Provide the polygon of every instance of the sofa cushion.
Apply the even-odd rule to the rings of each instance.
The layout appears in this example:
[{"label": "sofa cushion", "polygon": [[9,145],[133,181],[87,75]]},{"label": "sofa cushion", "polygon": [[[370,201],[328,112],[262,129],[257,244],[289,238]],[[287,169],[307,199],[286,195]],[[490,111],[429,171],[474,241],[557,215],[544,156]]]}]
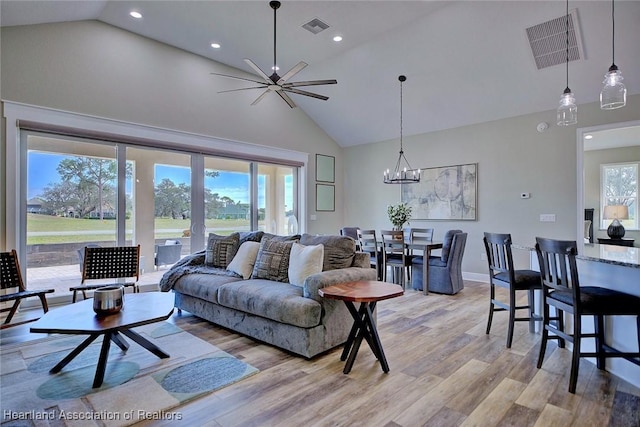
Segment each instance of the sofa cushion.
[{"label": "sofa cushion", "polygon": [[223,236],[210,233],[207,243],[205,259],[205,265],[212,267],[222,268],[226,268],[233,258],[239,246],[239,233],[233,233],[228,236]]},{"label": "sofa cushion", "polygon": [[246,241],[241,244],[232,260],[227,267],[227,270],[232,271],[240,275],[245,279],[250,278],[255,264],[258,252],[260,247],[260,243],[253,241]]},{"label": "sofa cushion", "polygon": [[188,274],[183,276],[177,280],[173,287],[173,291],[214,303],[218,303],[218,290],[220,286],[232,282],[241,281],[242,278],[225,275],[226,270],[220,269],[221,275],[212,274],[196,273]]},{"label": "sofa cushion", "polygon": [[354,240],[347,236],[330,235],[320,236],[314,236],[307,234],[303,234],[300,240],[300,244],[307,245],[316,245],[320,244],[324,245],[324,250],[323,271],[345,268],[352,266],[356,249],[356,244]]},{"label": "sofa cushion", "polygon": [[288,282],[288,270],[291,247],[295,241],[280,241],[273,239],[262,239],[251,277],[253,279],[264,279],[282,282]]},{"label": "sofa cushion", "polygon": [[303,328],[311,328],[319,325],[321,320],[322,306],[317,301],[302,296],[302,288],[286,283],[277,283],[267,280],[255,280],[251,279],[230,283],[220,286],[218,292],[218,304],[233,309]]},{"label": "sofa cushion", "polygon": [[239,232],[239,245],[241,246],[244,242],[249,241],[257,242],[259,243],[262,239],[264,232],[260,230],[257,231]]},{"label": "sofa cushion", "polygon": [[318,273],[322,272],[324,255],[324,245],[315,245],[307,246],[296,243],[291,247],[289,266],[288,271],[289,283],[298,286],[303,286],[306,278],[312,274]]},{"label": "sofa cushion", "polygon": [[285,236],[272,234],[270,233],[263,233],[262,240],[266,240],[285,241],[294,241],[298,242],[299,241],[301,237],[299,234],[293,235],[287,235]]}]

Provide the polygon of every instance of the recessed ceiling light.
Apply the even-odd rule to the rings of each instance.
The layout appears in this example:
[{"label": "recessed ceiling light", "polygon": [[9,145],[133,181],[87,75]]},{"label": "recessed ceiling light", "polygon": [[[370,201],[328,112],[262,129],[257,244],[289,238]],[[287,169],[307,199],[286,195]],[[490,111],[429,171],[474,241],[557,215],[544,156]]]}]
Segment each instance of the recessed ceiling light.
[{"label": "recessed ceiling light", "polygon": [[130,14],[130,16],[137,19],[141,19],[142,18],[142,14],[140,12],[136,11],[131,11]]},{"label": "recessed ceiling light", "polygon": [[593,138],[593,136],[594,135],[588,134],[583,137],[587,140],[589,140]]},{"label": "recessed ceiling light", "polygon": [[221,48],[221,45],[218,43],[211,43],[211,47],[215,49],[217,49]]},{"label": "recessed ceiling light", "polygon": [[343,37],[339,35],[337,35],[333,37],[333,41],[338,42],[342,41],[343,39]]}]

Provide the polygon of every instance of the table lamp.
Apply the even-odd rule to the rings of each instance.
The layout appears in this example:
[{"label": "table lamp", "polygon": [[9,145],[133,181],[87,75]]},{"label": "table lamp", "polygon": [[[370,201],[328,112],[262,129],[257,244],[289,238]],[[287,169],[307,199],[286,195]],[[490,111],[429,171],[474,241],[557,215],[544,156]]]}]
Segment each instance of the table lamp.
[{"label": "table lamp", "polygon": [[603,218],[606,219],[613,219],[607,230],[608,238],[615,239],[621,239],[625,234],[625,230],[623,226],[618,220],[629,218],[628,207],[624,205],[610,205],[604,207]]}]

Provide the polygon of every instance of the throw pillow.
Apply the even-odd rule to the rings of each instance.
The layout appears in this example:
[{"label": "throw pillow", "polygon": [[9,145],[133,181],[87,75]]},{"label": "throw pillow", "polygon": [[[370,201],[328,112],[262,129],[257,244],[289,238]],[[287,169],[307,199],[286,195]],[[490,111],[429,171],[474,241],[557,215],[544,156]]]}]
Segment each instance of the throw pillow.
[{"label": "throw pillow", "polygon": [[280,241],[299,241],[301,237],[302,236],[298,234],[294,235],[287,235],[285,236],[272,234],[270,233],[264,233],[262,239],[266,239]]},{"label": "throw pillow", "polygon": [[250,278],[255,264],[258,252],[260,247],[260,243],[251,241],[246,241],[240,245],[236,254],[228,265],[226,269],[242,276],[245,280]]},{"label": "throw pillow", "polygon": [[299,243],[307,246],[320,244],[324,245],[324,252],[323,271],[346,268],[352,266],[356,250],[356,243],[352,238],[345,236],[332,235],[316,236],[308,234],[303,234]]},{"label": "throw pillow", "polygon": [[228,236],[223,236],[210,233],[207,244],[205,258],[205,265],[211,267],[226,268],[237,252],[239,245],[239,233],[233,233]]},{"label": "throw pillow", "polygon": [[245,242],[247,241],[260,242],[264,234],[264,232],[260,230],[256,231],[239,232],[240,240],[240,246]]},{"label": "throw pillow", "polygon": [[289,283],[299,286],[303,286],[305,279],[310,275],[322,272],[324,256],[324,245],[319,245],[307,246],[296,243],[294,243],[291,249],[288,273],[289,279]]},{"label": "throw pillow", "polygon": [[291,248],[294,243],[293,241],[284,242],[270,239],[266,240],[262,239],[251,277],[253,279],[265,279],[282,282],[288,282],[288,270]]}]

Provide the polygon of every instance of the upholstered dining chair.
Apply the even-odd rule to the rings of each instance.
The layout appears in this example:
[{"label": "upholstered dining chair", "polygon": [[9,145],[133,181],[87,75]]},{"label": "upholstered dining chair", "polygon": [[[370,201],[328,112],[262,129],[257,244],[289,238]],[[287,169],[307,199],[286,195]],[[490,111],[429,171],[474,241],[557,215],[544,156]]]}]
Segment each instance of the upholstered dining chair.
[{"label": "upholstered dining chair", "polygon": [[[576,241],[562,241],[536,237],[536,249],[542,277],[543,325],[541,342],[537,368],[541,368],[544,358],[548,340],[553,339],[558,340],[559,347],[564,347],[565,340],[573,344],[572,357],[568,391],[573,394],[576,390],[580,357],[595,357],[598,369],[605,369],[605,358],[622,357],[635,364],[640,366],[640,297],[607,288],[594,286],[580,286],[576,260],[577,246]],[[623,352],[610,346],[605,343],[605,316],[627,316],[636,316],[638,340],[638,352]],[[594,316],[594,333],[583,333],[582,328],[582,316]],[[581,338],[595,338],[595,352],[585,352],[581,350]],[[564,326],[564,313],[570,316],[573,326],[573,333],[566,332]],[[550,307],[554,307],[556,311],[555,315],[551,316]]]},{"label": "upholstered dining chair", "polygon": [[[510,234],[493,233],[485,232],[483,239],[488,262],[490,289],[490,303],[486,334],[490,333],[494,311],[505,311],[509,313],[506,347],[510,348],[512,344],[515,322],[524,321],[529,322],[529,330],[534,333],[534,322],[542,320],[539,315],[534,314],[534,291],[541,289],[541,276],[539,272],[527,269],[515,269],[513,264],[512,247],[512,239]],[[524,290],[528,293],[528,305],[517,305],[517,295]],[[509,293],[508,301],[503,300],[496,296],[496,286],[506,289]],[[529,314],[525,317],[515,317],[518,310],[527,310]]]},{"label": "upholstered dining chair", "polygon": [[360,228],[358,227],[344,227],[340,229],[340,235],[350,237],[356,241],[356,250],[359,251],[361,250],[360,245]]},{"label": "upholstered dining chair", "polygon": [[[381,230],[382,247],[383,257],[383,281],[387,281],[387,271],[388,267],[392,267],[392,273],[393,281],[398,283],[404,287],[406,278],[405,271],[411,266],[411,259],[408,255],[404,232],[403,230]],[[400,272],[400,280],[396,280],[396,271]]]},{"label": "upholstered dining chair", "polygon": [[[456,229],[446,231],[444,238],[441,253],[441,255],[430,255],[428,261],[427,290],[431,292],[452,295],[457,293],[464,288],[464,282],[462,276],[462,268],[461,266],[468,234]],[[412,276],[413,278],[412,287],[417,290],[422,290],[424,286],[423,279],[423,256],[415,256],[412,262]]]},{"label": "upholstered dining chair", "polygon": [[81,284],[70,288],[73,293],[71,302],[75,303],[78,291],[82,292],[84,300],[87,298],[87,291],[93,290],[108,285],[103,283],[98,283],[92,284],[86,283],[87,280],[110,279],[136,279],[133,281],[123,281],[116,284],[126,287],[131,287],[134,292],[139,292],[138,285],[140,266],[140,245],[135,246],[105,247],[85,247],[84,262],[83,267]]},{"label": "upholstered dining chair", "polygon": [[371,229],[372,230],[360,230],[360,251],[370,254],[371,266],[376,269],[378,280],[383,280],[383,276],[382,272],[383,266],[383,256],[379,241],[378,241],[375,230]]},{"label": "upholstered dining chair", "polygon": [[4,252],[0,253],[0,290],[7,292],[0,296],[0,302],[14,301],[13,306],[1,309],[0,312],[9,312],[0,328],[3,329],[12,326],[16,326],[25,323],[37,320],[38,319],[32,319],[22,322],[10,323],[17,311],[22,300],[31,297],[39,297],[44,312],[48,312],[48,306],[46,298],[46,294],[54,292],[54,289],[45,289],[31,290],[26,288],[24,284],[16,250],[12,250],[9,252]]}]

